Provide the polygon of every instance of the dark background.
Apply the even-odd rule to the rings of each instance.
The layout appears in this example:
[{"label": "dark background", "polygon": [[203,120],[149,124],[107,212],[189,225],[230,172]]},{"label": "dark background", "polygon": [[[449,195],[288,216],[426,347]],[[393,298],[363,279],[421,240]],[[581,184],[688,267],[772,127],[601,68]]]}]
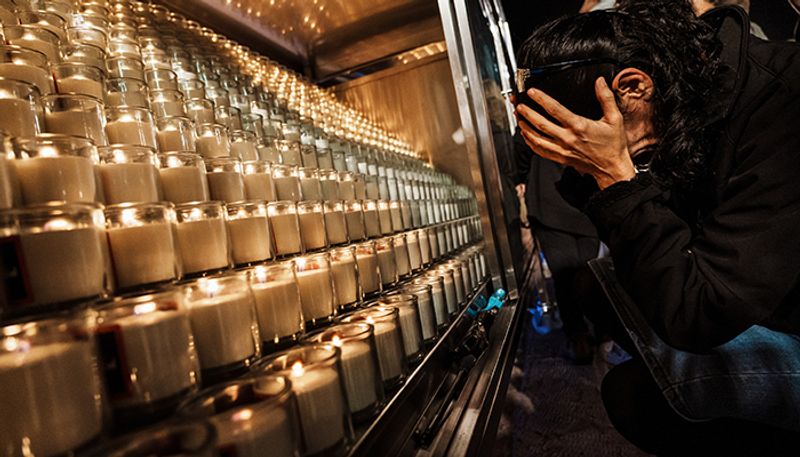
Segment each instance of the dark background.
[{"label": "dark background", "polygon": [[[511,29],[515,49],[519,49],[522,43],[535,28],[563,15],[573,14],[577,13],[583,1],[579,0],[503,0],[502,4]],[[787,0],[751,0],[751,18],[762,27],[769,38],[773,40],[788,40],[792,35],[795,24],[797,20],[797,15],[789,5]]]}]

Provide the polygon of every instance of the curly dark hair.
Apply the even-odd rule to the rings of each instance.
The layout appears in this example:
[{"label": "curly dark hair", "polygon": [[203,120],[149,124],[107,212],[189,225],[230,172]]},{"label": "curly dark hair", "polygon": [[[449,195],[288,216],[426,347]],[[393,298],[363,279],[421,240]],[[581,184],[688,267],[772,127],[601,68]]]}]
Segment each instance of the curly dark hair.
[{"label": "curly dark hair", "polygon": [[651,165],[653,176],[665,185],[692,188],[702,178],[707,176],[707,164],[715,149],[721,129],[720,123],[709,123],[709,119],[720,119],[720,96],[723,65],[720,59],[721,45],[712,27],[695,16],[689,0],[618,0],[616,11],[601,11],[558,19],[538,29],[521,47],[518,58],[519,66],[528,68],[571,60],[591,58],[607,58],[647,72],[654,81],[654,126],[657,143]]}]

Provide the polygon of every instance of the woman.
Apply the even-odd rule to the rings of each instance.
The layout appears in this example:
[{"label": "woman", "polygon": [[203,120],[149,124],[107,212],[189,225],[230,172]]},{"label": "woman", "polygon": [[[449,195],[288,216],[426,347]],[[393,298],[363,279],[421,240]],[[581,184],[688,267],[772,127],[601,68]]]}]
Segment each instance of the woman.
[{"label": "woman", "polygon": [[[526,143],[536,154],[569,167],[559,185],[562,195],[587,213],[611,251],[617,284],[607,274],[603,285],[613,302],[614,310],[587,310],[588,314],[623,324],[615,337],[638,357],[613,369],[603,381],[603,398],[610,418],[621,433],[644,450],[662,455],[798,455],[800,428],[800,272],[800,76],[800,46],[767,42],[749,37],[749,21],[743,10],[733,7],[718,8],[697,20],[688,0],[618,0],[618,12],[597,12],[561,19],[538,30],[522,47],[518,65],[528,70],[532,87],[527,104],[518,104],[517,113]],[[597,101],[576,98],[584,84],[593,84]],[[567,101],[581,116],[564,107],[558,100]],[[552,93],[536,89],[537,80]]]}]

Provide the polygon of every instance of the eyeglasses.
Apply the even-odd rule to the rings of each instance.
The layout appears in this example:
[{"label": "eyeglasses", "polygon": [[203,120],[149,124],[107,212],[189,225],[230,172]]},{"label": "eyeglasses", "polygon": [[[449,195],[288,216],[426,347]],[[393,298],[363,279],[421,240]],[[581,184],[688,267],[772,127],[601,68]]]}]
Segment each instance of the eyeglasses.
[{"label": "eyeglasses", "polygon": [[516,83],[518,92],[524,92],[526,89],[531,78],[544,77],[557,73],[581,67],[593,65],[608,64],[618,67],[622,64],[615,59],[607,58],[588,58],[568,61],[545,65],[529,69],[523,68],[518,68],[516,72]]}]

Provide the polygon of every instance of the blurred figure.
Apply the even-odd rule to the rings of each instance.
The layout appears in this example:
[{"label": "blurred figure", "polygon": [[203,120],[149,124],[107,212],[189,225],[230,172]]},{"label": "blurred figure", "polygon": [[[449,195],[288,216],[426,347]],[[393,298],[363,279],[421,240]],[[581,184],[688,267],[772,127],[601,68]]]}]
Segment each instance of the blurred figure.
[{"label": "blurred figure", "polygon": [[790,5],[798,15],[798,19],[795,25],[794,32],[794,39],[796,42],[800,42],[800,0],[788,0]]},{"label": "blurred figure", "polygon": [[[704,14],[714,8],[722,6],[738,6],[744,9],[749,15],[750,11],[750,0],[692,0],[693,6],[698,16]],[[765,40],[768,40],[768,38],[763,30],[759,25],[752,21],[751,22],[751,29],[750,31],[752,35]]]}]

